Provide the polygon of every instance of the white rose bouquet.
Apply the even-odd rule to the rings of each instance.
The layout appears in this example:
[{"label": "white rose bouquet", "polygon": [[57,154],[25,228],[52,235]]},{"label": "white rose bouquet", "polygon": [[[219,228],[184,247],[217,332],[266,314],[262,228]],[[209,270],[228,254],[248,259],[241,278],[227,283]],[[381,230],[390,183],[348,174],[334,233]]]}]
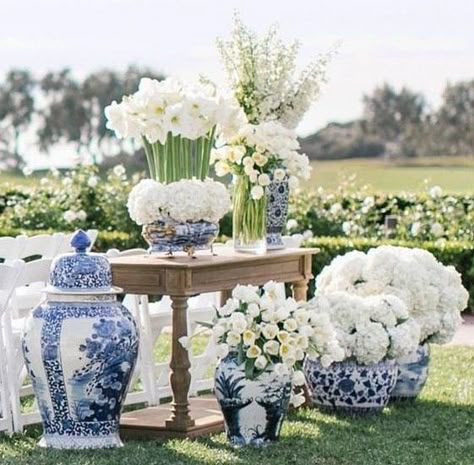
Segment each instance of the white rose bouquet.
[{"label": "white rose bouquet", "polygon": [[[225,305],[217,310],[217,318],[210,327],[217,345],[219,357],[224,357],[230,352],[236,353],[238,365],[245,364],[246,378],[253,379],[269,368],[286,373],[293,370],[293,385],[298,386],[304,384],[304,376],[301,370],[303,359],[307,353],[315,357],[321,357],[321,362],[326,366],[342,357],[343,352],[336,342],[333,328],[328,317],[315,314],[300,303],[291,298],[286,298],[275,282],[267,282],[262,290],[254,286],[238,286],[232,291],[232,296]],[[293,398],[293,403],[301,404],[302,393]]]},{"label": "white rose bouquet", "polygon": [[160,81],[143,77],[140,82],[138,92],[124,97],[120,103],[114,102],[105,109],[108,128],[113,130],[119,138],[136,138],[143,142],[151,177],[162,182],[172,182],[181,179],[195,177],[202,180],[208,176],[210,153],[215,141],[217,126],[222,129],[239,127],[245,120],[243,113],[233,101],[218,96],[213,85],[207,82],[186,85],[177,79],[170,78]]},{"label": "white rose bouquet", "polygon": [[451,340],[462,321],[460,313],[466,308],[468,300],[468,291],[463,287],[460,274],[451,266],[444,266],[429,252],[421,249],[386,246],[369,250],[367,254],[359,251],[350,252],[333,260],[329,266],[325,267],[316,280],[316,295],[327,295],[338,291],[342,291],[361,296],[372,296],[382,294],[389,294],[399,297],[406,305],[410,317],[416,321],[420,328],[419,344],[427,342],[446,343]]},{"label": "white rose bouquet", "polygon": [[307,303],[307,308],[317,317],[327,317],[335,329],[337,342],[344,352],[344,360],[353,360],[359,364],[370,365],[389,359],[395,359],[411,355],[417,350],[420,334],[420,328],[417,322],[411,318],[404,302],[396,296],[390,295],[379,295],[367,297],[361,297],[344,292],[335,292],[324,295],[318,295]]},{"label": "white rose bouquet", "polygon": [[190,180],[186,179],[168,184],[163,184],[153,180],[143,180],[133,188],[129,196],[128,203],[129,214],[134,221],[140,225],[150,224],[162,218],[169,217],[178,222],[188,222],[207,221],[213,223],[217,223],[229,209],[231,204],[229,193],[223,184],[209,179],[202,181],[194,179]]}]

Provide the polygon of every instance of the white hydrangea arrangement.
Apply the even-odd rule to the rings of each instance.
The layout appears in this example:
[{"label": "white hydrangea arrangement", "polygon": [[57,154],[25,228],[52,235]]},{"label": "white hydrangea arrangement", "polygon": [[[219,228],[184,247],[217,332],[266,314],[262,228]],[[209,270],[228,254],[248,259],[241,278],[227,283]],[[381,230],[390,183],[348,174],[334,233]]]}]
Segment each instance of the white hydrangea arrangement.
[{"label": "white hydrangea arrangement", "polygon": [[368,365],[375,364],[386,360],[412,356],[418,347],[420,332],[420,328],[417,322],[411,318],[404,302],[396,296],[390,295],[381,295],[362,297],[344,292],[334,292],[324,295],[318,295],[308,302],[307,307],[316,315],[327,317],[335,328],[337,342],[344,352],[344,360],[351,360],[359,364]]},{"label": "white hydrangea arrangement", "polygon": [[[298,303],[292,298],[285,298],[284,291],[274,282],[270,281],[260,289],[259,287],[238,285],[232,292],[232,297],[217,312],[217,318],[210,327],[218,349],[219,356],[224,357],[230,352],[236,353],[238,364],[245,364],[246,378],[253,379],[268,368],[284,373],[293,370],[293,385],[298,386],[304,385],[304,376],[301,370],[303,359],[307,353],[320,358],[323,365],[328,366],[334,361],[341,359],[343,352],[336,342],[333,328],[327,316],[318,314],[305,307],[303,303]],[[304,399],[302,394],[294,394],[292,401],[294,405],[300,405]]]},{"label": "white hydrangea arrangement", "polygon": [[184,178],[196,177],[203,180],[208,176],[210,152],[215,142],[217,126],[224,131],[234,131],[247,120],[235,101],[218,96],[214,86],[207,82],[186,84],[175,78],[170,77],[161,81],[142,77],[137,93],[123,97],[120,103],[114,101],[105,110],[108,128],[114,131],[119,138],[136,138],[142,141],[145,149],[151,177],[162,182],[171,182]]},{"label": "white hydrangea arrangement", "polygon": [[128,206],[129,214],[133,221],[140,225],[150,224],[157,220],[169,217],[178,222],[195,222],[203,220],[213,223],[217,223],[229,209],[231,205],[229,193],[224,185],[209,179],[202,181],[194,179],[187,179],[167,184],[163,184],[149,179],[143,180],[134,187],[129,195]]},{"label": "white hydrangea arrangement", "polygon": [[429,252],[421,249],[389,246],[381,246],[364,253],[357,250],[335,258],[329,266],[325,267],[316,280],[317,295],[328,295],[341,290],[359,296],[375,296],[381,294],[390,294],[398,297],[406,304],[410,317],[416,321],[420,328],[419,343],[433,342],[442,344],[450,341],[462,322],[461,313],[467,306],[468,294],[462,283],[460,274],[451,266],[446,266],[441,263]]},{"label": "white hydrangea arrangement", "polygon": [[332,53],[321,55],[296,76],[296,62],[299,46],[298,42],[287,45],[278,36],[278,28],[274,25],[261,39],[244,24],[237,13],[234,20],[234,28],[230,40],[218,39],[217,45],[236,98],[245,112],[250,122],[255,123],[266,121],[277,121],[289,128],[295,128],[308,110],[310,106],[319,96],[322,84],[326,81],[327,73],[327,65],[332,57]]},{"label": "white hydrangea arrangement", "polygon": [[217,176],[224,176],[229,173],[246,177],[251,185],[251,197],[255,200],[261,199],[264,195],[266,186],[270,184],[272,175],[275,180],[281,181],[287,178],[291,190],[298,187],[300,179],[310,179],[311,167],[307,156],[298,152],[300,146],[295,132],[284,127],[278,122],[265,122],[260,124],[244,124],[234,136],[230,138],[228,143],[211,152],[211,163],[214,163]]}]

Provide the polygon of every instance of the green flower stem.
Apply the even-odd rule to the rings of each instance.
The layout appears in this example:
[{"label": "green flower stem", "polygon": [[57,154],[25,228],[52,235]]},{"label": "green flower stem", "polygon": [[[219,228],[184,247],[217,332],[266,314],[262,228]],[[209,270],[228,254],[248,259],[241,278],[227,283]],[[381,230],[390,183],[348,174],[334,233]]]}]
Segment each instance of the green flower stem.
[{"label": "green flower stem", "polygon": [[265,238],[266,230],[266,194],[261,199],[255,200],[251,198],[251,184],[247,176],[239,176],[236,181],[233,200],[233,218],[234,238],[239,239],[242,244],[248,244]]},{"label": "green flower stem", "polygon": [[146,155],[150,176],[157,181],[164,183],[168,183],[184,179],[190,179],[194,177],[201,180],[205,179],[209,175],[210,154],[215,142],[215,126],[206,135],[194,140],[187,139],[178,135],[174,136],[169,132],[164,144],[158,141],[151,144],[143,137],[143,143]]}]

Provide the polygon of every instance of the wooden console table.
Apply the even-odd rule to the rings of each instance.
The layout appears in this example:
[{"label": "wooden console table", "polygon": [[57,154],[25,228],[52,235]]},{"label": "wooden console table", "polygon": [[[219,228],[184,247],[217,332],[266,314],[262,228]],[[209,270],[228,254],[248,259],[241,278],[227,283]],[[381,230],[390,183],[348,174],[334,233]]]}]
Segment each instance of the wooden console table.
[{"label": "wooden console table", "polygon": [[170,381],[173,397],[170,410],[168,406],[151,407],[127,413],[122,416],[121,429],[125,436],[138,438],[157,437],[194,437],[223,430],[223,422],[218,405],[214,398],[199,398],[187,399],[191,380],[189,355],[179,342],[180,337],[187,335],[187,301],[189,297],[200,293],[222,291],[223,300],[237,284],[262,285],[270,280],[292,284],[295,300],[306,300],[308,282],[312,276],[311,269],[312,255],[318,253],[317,249],[301,248],[270,251],[263,255],[254,255],[235,252],[231,247],[218,246],[214,248],[215,256],[207,252],[198,253],[196,257],[176,256],[172,258],[150,255],[142,255],[114,258],[110,260],[112,268],[113,284],[123,288],[125,293],[156,295],[170,295],[172,302],[172,351],[170,365]]}]

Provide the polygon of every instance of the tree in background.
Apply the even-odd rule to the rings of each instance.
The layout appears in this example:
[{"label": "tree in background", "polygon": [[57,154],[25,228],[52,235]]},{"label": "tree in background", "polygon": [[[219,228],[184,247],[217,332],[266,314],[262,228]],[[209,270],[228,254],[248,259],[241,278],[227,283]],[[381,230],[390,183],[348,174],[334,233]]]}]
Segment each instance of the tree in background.
[{"label": "tree in background", "polygon": [[381,86],[377,87],[372,94],[363,96],[363,125],[368,134],[375,135],[387,144],[392,152],[407,156],[415,156],[413,141],[424,122],[426,105],[423,95],[411,91],[404,87],[398,92],[392,87],[386,83]]},{"label": "tree in background", "polygon": [[435,116],[436,133],[440,136],[448,154],[461,155],[474,155],[474,80],[470,80],[453,84],[448,84],[443,94],[443,102],[439,110]]},{"label": "tree in background", "polygon": [[25,70],[14,69],[7,73],[6,77],[3,83],[0,87],[0,164],[8,168],[19,169],[24,165],[24,161],[20,152],[20,139],[22,132],[28,128],[31,122],[34,113],[35,105],[34,95],[35,81],[29,71]]}]

